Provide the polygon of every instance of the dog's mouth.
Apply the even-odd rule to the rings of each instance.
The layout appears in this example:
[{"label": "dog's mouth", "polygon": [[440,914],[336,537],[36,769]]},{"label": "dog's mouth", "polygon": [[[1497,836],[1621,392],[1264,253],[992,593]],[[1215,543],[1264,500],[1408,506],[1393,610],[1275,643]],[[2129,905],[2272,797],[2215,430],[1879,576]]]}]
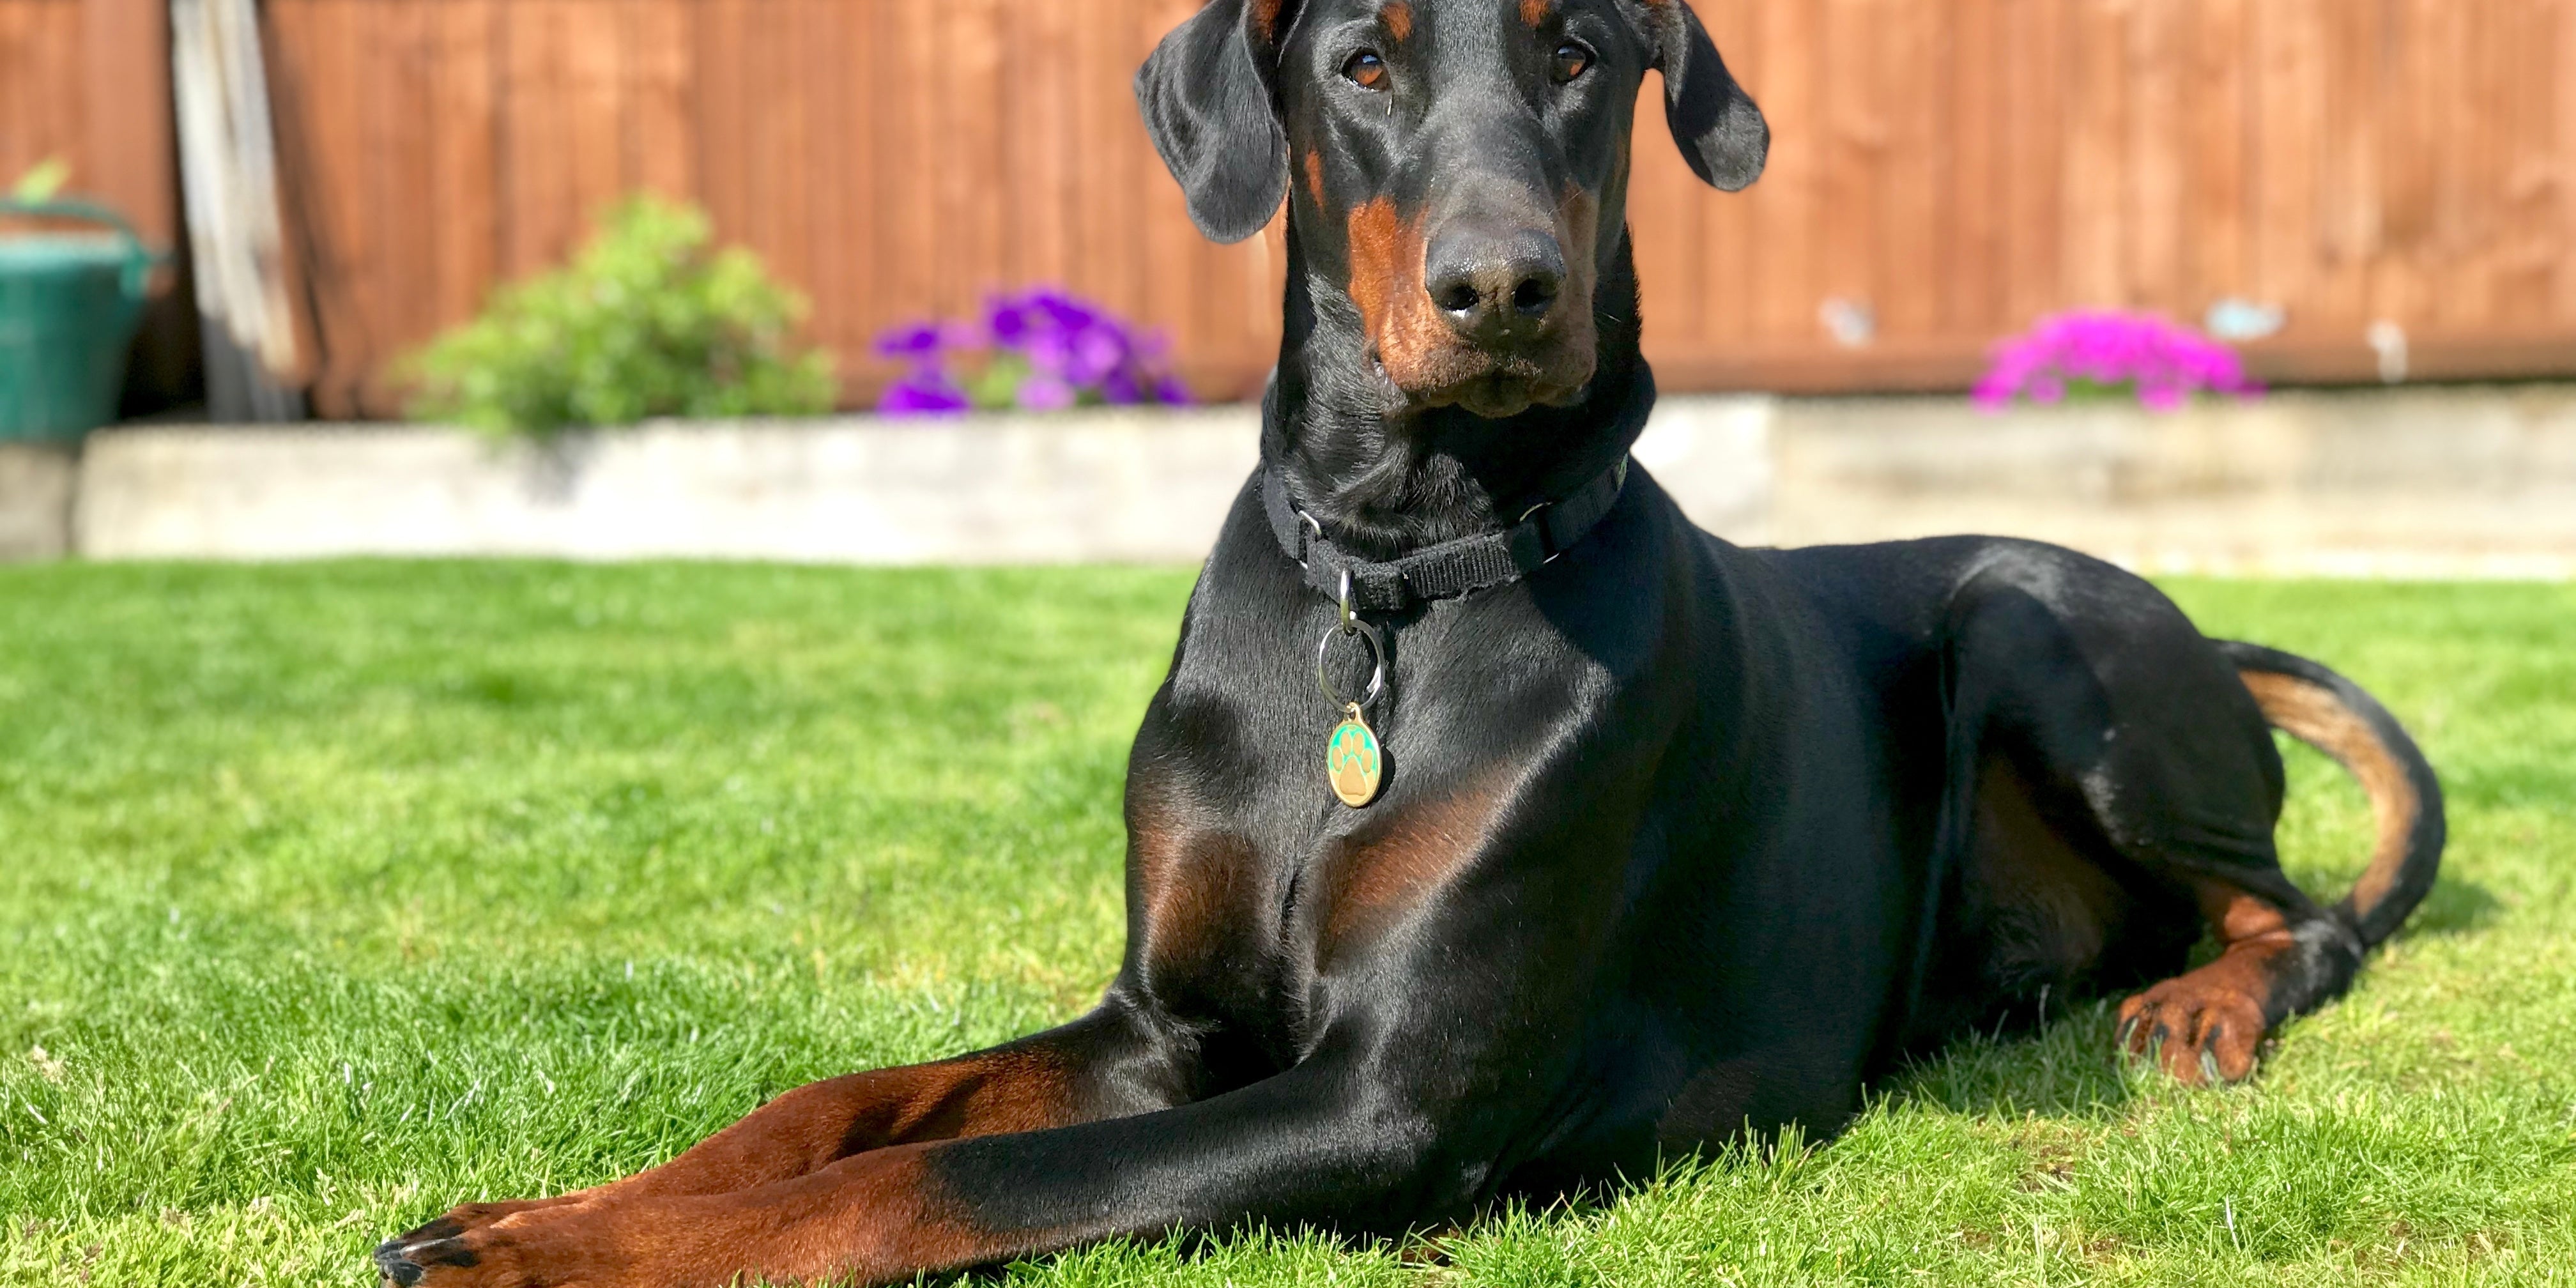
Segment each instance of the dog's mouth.
[{"label": "dog's mouth", "polygon": [[1426,409],[1453,405],[1484,419],[1504,419],[1520,414],[1535,405],[1564,406],[1578,400],[1581,390],[1589,375],[1589,362],[1581,376],[1546,375],[1524,369],[1530,364],[1511,362],[1433,389],[1409,395],[1412,402]]},{"label": "dog's mouth", "polygon": [[1565,406],[1578,401],[1594,370],[1595,356],[1590,347],[1559,344],[1537,351],[1518,349],[1495,351],[1462,344],[1400,372],[1389,364],[1381,367],[1414,409],[1428,409],[1455,406],[1484,419],[1505,419],[1538,405]]}]

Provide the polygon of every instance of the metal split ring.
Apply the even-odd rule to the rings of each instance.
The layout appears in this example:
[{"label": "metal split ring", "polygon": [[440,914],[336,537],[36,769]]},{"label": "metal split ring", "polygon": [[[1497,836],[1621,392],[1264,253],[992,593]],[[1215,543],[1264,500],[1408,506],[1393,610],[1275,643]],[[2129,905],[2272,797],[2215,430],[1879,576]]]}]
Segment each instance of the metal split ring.
[{"label": "metal split ring", "polygon": [[1372,656],[1372,673],[1366,693],[1355,704],[1364,709],[1373,704],[1383,692],[1385,681],[1385,656],[1383,642],[1376,628],[1360,618],[1346,616],[1345,622],[1328,627],[1319,641],[1316,662],[1316,673],[1320,689],[1336,708],[1353,705],[1334,685],[1329,672],[1329,656],[1332,643],[1338,637],[1356,637],[1365,641]]}]

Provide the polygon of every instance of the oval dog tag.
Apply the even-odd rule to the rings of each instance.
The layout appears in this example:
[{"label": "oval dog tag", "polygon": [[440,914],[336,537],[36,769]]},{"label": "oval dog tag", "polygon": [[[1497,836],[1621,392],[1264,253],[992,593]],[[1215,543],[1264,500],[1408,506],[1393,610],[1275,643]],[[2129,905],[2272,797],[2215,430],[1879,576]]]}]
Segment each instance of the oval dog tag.
[{"label": "oval dog tag", "polygon": [[1378,792],[1381,780],[1381,757],[1377,738],[1366,723],[1360,706],[1354,703],[1346,705],[1346,718],[1332,731],[1327,748],[1327,776],[1336,795],[1346,806],[1357,808],[1370,804]]}]

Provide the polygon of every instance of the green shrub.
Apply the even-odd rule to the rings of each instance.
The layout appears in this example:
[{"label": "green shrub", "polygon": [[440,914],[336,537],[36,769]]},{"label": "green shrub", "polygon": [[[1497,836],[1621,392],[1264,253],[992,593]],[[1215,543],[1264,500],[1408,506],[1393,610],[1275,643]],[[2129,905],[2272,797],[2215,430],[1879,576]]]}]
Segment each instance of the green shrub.
[{"label": "green shrub", "polygon": [[801,296],[771,280],[754,254],[739,248],[713,248],[709,220],[695,207],[639,196],[616,207],[570,265],[498,290],[482,315],[439,336],[407,364],[415,392],[407,410],[415,418],[464,424],[487,432],[545,437],[567,427],[621,425],[659,416],[712,417],[815,414],[831,409],[837,389],[826,353],[796,347],[792,332],[807,308]]}]

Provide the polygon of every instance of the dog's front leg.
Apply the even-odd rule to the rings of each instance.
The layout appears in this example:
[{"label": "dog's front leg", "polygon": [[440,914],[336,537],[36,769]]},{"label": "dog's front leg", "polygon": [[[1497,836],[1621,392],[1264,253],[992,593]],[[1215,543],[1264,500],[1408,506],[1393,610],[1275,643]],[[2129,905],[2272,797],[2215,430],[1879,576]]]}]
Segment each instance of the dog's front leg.
[{"label": "dog's front leg", "polygon": [[876,1070],[820,1081],[788,1092],[668,1162],[622,1180],[548,1199],[467,1203],[382,1245],[376,1259],[388,1280],[409,1285],[440,1265],[463,1265],[472,1233],[505,1222],[519,1226],[636,1201],[722,1195],[792,1180],[867,1151],[923,1142],[1017,1132],[1145,1112],[1177,1103],[1189,1095],[1194,1081],[1192,1052],[1168,1033],[1114,1001],[1065,1026],[991,1049],[933,1063]]},{"label": "dog's front leg", "polygon": [[1457,1149],[1457,1125],[1433,1122],[1421,1088],[1393,1084],[1347,1060],[1319,1058],[1257,1084],[1169,1110],[1038,1131],[899,1145],[859,1153],[790,1179],[723,1194],[627,1195],[612,1201],[519,1213],[444,1242],[411,1279],[434,1288],[494,1285],[705,1286],[764,1281],[882,1284],[1121,1235],[1156,1236],[1181,1228],[1219,1228],[1243,1221],[1315,1222],[1356,1229],[1402,1228],[1417,1215],[1456,1210],[1486,1181]]}]

